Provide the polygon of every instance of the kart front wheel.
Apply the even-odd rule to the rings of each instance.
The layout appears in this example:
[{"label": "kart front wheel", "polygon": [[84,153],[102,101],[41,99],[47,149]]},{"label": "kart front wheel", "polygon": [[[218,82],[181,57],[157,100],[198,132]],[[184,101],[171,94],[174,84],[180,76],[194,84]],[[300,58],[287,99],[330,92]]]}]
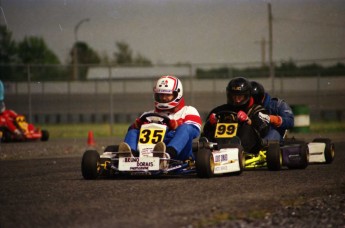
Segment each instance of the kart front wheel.
[{"label": "kart front wheel", "polygon": [[49,132],[46,130],[42,130],[41,132],[42,136],[41,137],[41,141],[48,141],[49,137]]},{"label": "kart front wheel", "polygon": [[2,133],[0,134],[2,135],[0,139],[2,143],[3,142],[10,142],[12,138],[12,134],[7,130],[1,130]]},{"label": "kart front wheel", "polygon": [[203,178],[209,178],[213,176],[214,172],[214,162],[211,150],[203,147],[201,148],[200,148],[197,154],[196,161],[196,170],[198,177]]},{"label": "kart front wheel", "polygon": [[329,138],[317,138],[312,141],[315,142],[325,143],[325,149],[324,154],[326,162],[324,163],[329,164],[333,162],[335,154],[335,149],[334,145]]},{"label": "kart front wheel", "polygon": [[266,160],[268,169],[272,171],[277,171],[281,169],[282,165],[282,156],[279,142],[270,142],[268,146],[267,152],[266,155]]},{"label": "kart front wheel", "polygon": [[84,179],[89,180],[95,179],[98,177],[99,173],[99,162],[100,156],[96,150],[86,150],[82,158],[81,167],[82,174],[84,178]]}]

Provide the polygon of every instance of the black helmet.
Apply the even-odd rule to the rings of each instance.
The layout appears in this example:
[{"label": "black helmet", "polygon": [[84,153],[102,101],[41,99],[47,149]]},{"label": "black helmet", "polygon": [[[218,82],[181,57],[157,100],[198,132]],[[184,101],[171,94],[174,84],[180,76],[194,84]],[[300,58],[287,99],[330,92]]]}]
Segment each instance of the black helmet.
[{"label": "black helmet", "polygon": [[264,87],[259,83],[255,81],[252,81],[251,83],[252,91],[252,95],[254,99],[254,102],[257,104],[262,104],[265,93]]},{"label": "black helmet", "polygon": [[[250,82],[246,79],[242,77],[236,77],[229,82],[227,88],[226,87],[227,95],[227,103],[236,106],[240,106],[245,105],[249,102],[251,95],[251,86]],[[239,103],[234,101],[233,99],[235,95],[244,95],[244,99]]]}]

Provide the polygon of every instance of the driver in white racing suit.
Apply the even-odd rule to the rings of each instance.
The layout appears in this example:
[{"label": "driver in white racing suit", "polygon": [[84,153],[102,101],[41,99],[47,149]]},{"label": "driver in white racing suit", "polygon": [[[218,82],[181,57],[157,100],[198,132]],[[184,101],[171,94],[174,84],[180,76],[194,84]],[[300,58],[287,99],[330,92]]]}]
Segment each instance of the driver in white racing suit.
[{"label": "driver in white racing suit", "polygon": [[[161,76],[158,80],[153,90],[155,102],[154,100],[155,109],[144,113],[140,116],[142,116],[148,113],[157,113],[169,117],[170,121],[168,125],[168,131],[163,142],[158,143],[154,149],[159,151],[168,153],[171,158],[181,160],[194,159],[194,156],[192,152],[192,140],[199,137],[202,121],[197,109],[191,106],[185,106],[185,103],[183,95],[183,89],[181,81],[176,76]],[[119,146],[119,152],[126,151],[131,151],[132,154],[137,155],[137,148],[140,126],[143,124],[139,116],[129,128],[124,141]]]}]

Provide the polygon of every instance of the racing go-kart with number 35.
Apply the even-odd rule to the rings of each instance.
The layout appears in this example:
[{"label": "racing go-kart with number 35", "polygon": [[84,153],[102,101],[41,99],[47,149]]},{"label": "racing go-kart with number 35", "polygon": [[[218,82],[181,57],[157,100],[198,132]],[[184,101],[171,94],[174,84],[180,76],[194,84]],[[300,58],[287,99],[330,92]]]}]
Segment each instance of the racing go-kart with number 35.
[{"label": "racing go-kart with number 35", "polygon": [[[133,156],[132,153],[119,151],[119,145],[113,145],[107,146],[103,153],[99,154],[97,151],[92,149],[85,151],[82,158],[81,167],[82,174],[85,179],[96,179],[102,177],[111,177],[129,175],[164,175],[168,174],[172,175],[189,174],[197,173],[198,177],[211,177],[205,170],[213,170],[214,163],[210,163],[210,159],[204,159],[211,154],[203,155],[205,151],[203,147],[199,147],[200,142],[193,142],[193,154],[197,158],[184,161],[172,159],[168,153],[153,150],[157,143],[162,142],[168,129],[169,117],[154,113],[149,113],[144,115],[140,119],[144,124],[141,125],[138,143],[138,155]],[[216,153],[213,160],[219,161],[219,163],[230,163],[238,157],[237,152],[235,158],[227,157],[228,152]],[[227,173],[231,171],[219,169],[215,174]],[[240,172],[239,166],[238,169],[233,169],[233,171]]]}]

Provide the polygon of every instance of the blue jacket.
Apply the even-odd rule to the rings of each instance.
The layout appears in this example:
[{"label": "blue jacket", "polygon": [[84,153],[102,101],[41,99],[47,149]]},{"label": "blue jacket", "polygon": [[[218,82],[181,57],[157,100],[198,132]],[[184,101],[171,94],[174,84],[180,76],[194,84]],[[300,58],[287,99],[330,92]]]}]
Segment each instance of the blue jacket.
[{"label": "blue jacket", "polygon": [[4,99],[4,87],[2,82],[0,79],[0,101],[3,101]]},{"label": "blue jacket", "polygon": [[263,104],[263,105],[268,111],[270,115],[277,115],[281,117],[282,119],[282,123],[280,127],[274,127],[280,134],[282,137],[285,133],[285,130],[294,128],[294,115],[291,108],[284,100],[277,98],[271,98],[271,96],[267,93],[265,93],[265,98]]}]

